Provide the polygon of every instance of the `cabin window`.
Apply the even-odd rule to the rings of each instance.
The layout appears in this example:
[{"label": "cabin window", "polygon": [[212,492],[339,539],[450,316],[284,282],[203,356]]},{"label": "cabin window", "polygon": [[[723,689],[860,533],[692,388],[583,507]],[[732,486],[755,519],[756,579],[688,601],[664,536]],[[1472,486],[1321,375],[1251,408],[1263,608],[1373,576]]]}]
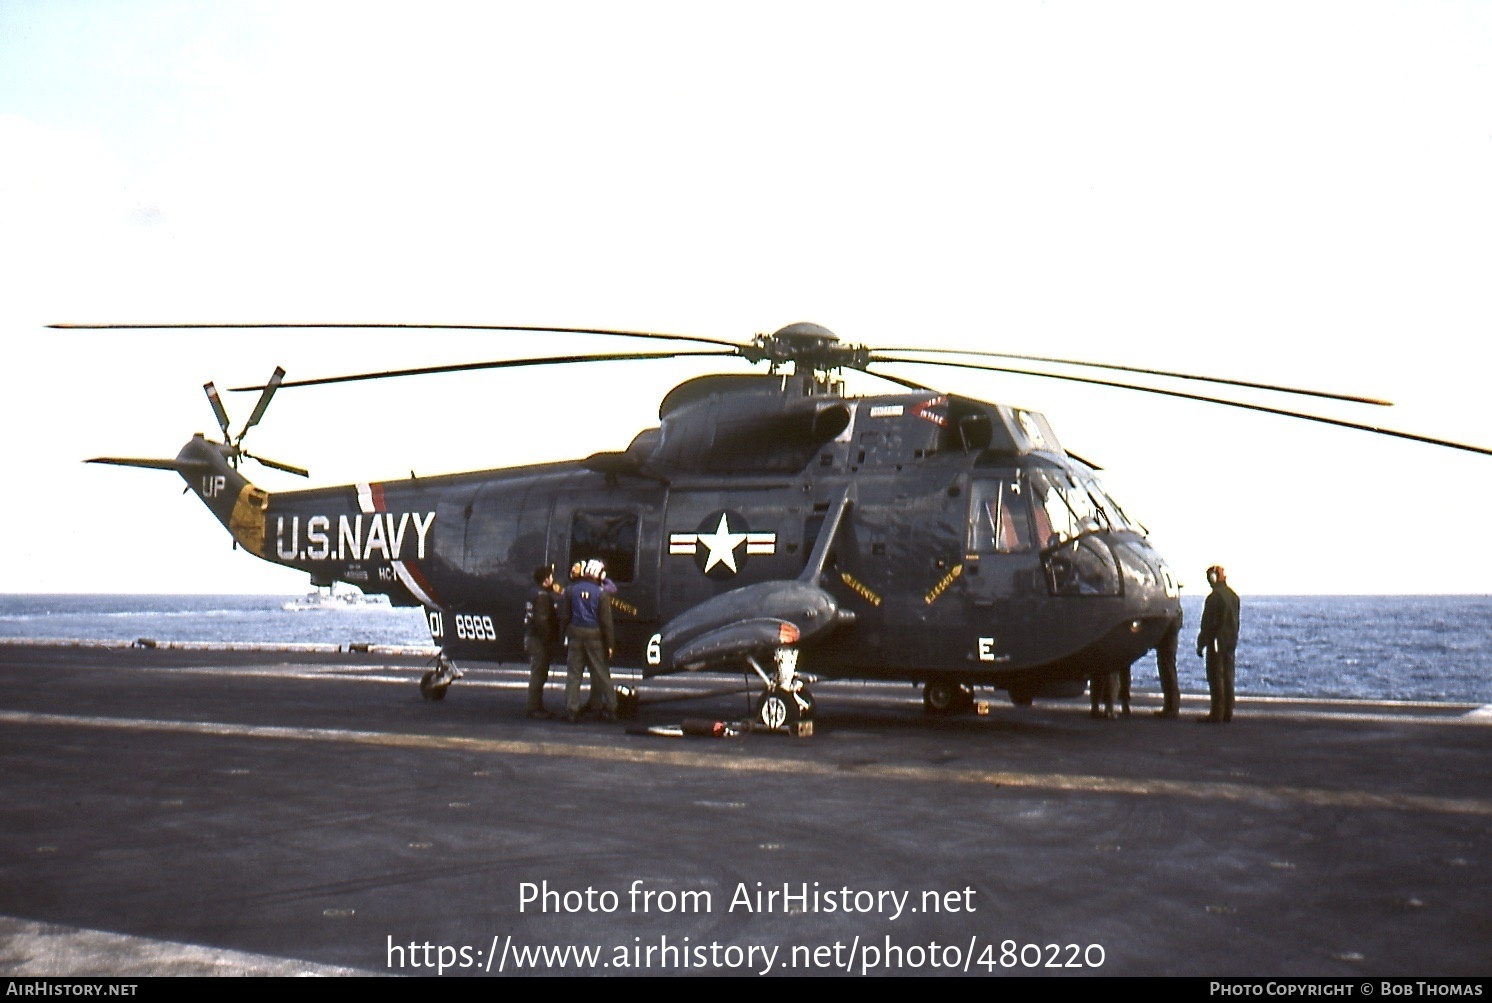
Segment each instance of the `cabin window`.
[{"label": "cabin window", "polygon": [[570,562],[599,559],[606,565],[608,577],[620,584],[630,583],[635,577],[638,536],[638,517],[636,513],[603,513],[577,512],[573,517],[570,551]]},{"label": "cabin window", "polygon": [[972,489],[968,547],[970,553],[1018,553],[1031,551],[1033,544],[1027,493],[1019,477],[1015,476],[1008,479],[975,481]]}]

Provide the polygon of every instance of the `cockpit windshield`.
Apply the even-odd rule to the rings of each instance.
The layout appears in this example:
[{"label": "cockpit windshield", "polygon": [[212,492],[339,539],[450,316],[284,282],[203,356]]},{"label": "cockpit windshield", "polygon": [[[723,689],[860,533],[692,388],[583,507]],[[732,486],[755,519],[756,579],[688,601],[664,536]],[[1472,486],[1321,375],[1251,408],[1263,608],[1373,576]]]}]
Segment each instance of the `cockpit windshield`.
[{"label": "cockpit windshield", "polygon": [[1094,501],[1105,513],[1112,527],[1117,530],[1125,530],[1145,534],[1143,527],[1128,517],[1116,501],[1107,493],[1096,479],[1090,477],[1083,480],[1087,490]]},{"label": "cockpit windshield", "polygon": [[[1090,474],[1054,467],[1036,467],[1001,471],[999,476],[982,478],[972,482],[968,542],[969,555],[1038,553],[1050,594],[1067,597],[1119,596],[1124,587],[1114,548],[1127,560],[1122,569],[1137,588],[1155,587],[1154,577],[1147,564],[1123,549],[1123,542],[1097,535],[1111,530],[1132,531],[1135,527]],[[1142,540],[1129,543],[1144,548]]]},{"label": "cockpit windshield", "polygon": [[1038,510],[1037,527],[1042,547],[1050,547],[1074,538],[1081,534],[1109,528],[1109,522],[1103,509],[1095,503],[1083,486],[1069,474],[1061,470],[1038,469],[1030,472],[1029,477],[1035,504]]},{"label": "cockpit windshield", "polygon": [[1019,553],[1056,546],[1088,533],[1107,530],[1143,531],[1132,522],[1092,476],[1054,468],[1015,470],[998,479],[981,479],[973,483],[968,544],[970,553]]}]

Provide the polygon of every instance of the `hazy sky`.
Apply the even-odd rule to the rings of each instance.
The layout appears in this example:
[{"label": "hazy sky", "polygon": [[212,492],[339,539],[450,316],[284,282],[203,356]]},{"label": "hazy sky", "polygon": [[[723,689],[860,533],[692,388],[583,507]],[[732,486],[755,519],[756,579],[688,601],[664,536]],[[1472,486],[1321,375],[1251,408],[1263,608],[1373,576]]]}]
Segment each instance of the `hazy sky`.
[{"label": "hazy sky", "polygon": [[[1491,446],[1492,307],[1492,5],[1484,3],[688,3],[6,3],[0,4],[0,330],[6,349],[0,523],[9,528],[0,591],[301,592],[305,576],[232,551],[228,535],[170,474],[83,465],[90,455],[173,456],[193,431],[216,431],[200,384],[260,383],[278,363],[294,377],[599,347],[592,341],[495,335],[87,334],[45,330],[54,321],[434,321],[636,328],[742,340],[800,319],[818,321],[853,343],[981,348],[1125,363],[1376,395],[1398,403],[1386,411],[1250,394],[1250,399]],[[1190,402],[1020,377],[903,369],[908,378],[1045,412],[1067,447],[1105,467],[1104,480],[1198,595],[1206,564],[1224,562],[1240,592],[1487,592],[1491,550],[1482,510],[1492,501],[1492,459]],[[414,379],[280,394],[249,447],[310,469],[315,485],[502,466],[624,448],[674,382],[719,368],[700,360]],[[302,486],[297,478],[251,466],[248,473],[270,491]],[[237,427],[254,400],[226,394]],[[855,378],[856,393],[895,389]]]}]

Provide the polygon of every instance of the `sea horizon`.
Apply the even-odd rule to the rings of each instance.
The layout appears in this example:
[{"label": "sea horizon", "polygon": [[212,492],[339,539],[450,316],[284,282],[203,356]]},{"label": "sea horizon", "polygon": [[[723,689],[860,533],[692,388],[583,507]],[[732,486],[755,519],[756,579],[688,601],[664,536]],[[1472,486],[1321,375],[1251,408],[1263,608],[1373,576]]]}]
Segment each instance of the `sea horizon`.
[{"label": "sea horizon", "polygon": [[[1241,695],[1423,701],[1492,704],[1492,596],[1478,594],[1244,595],[1236,688]],[[146,638],[159,642],[431,646],[422,609],[381,604],[290,612],[281,607],[302,593],[0,593],[0,639],[120,642]],[[1206,693],[1205,673],[1193,647],[1205,595],[1183,595],[1184,623],[1178,661],[1180,683],[1185,692]],[[1153,655],[1145,655],[1132,666],[1133,686],[1142,692],[1157,688]],[[812,673],[810,651],[804,671]]]}]

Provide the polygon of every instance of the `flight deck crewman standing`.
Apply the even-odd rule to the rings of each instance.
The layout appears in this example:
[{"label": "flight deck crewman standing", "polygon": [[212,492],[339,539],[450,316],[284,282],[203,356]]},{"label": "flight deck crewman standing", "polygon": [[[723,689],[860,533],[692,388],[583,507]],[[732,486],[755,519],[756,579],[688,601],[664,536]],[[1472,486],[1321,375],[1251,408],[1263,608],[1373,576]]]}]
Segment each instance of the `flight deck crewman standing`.
[{"label": "flight deck crewman standing", "polygon": [[1199,656],[1205,655],[1210,698],[1210,713],[1201,719],[1200,723],[1222,723],[1231,721],[1234,699],[1235,654],[1240,622],[1240,599],[1226,583],[1226,572],[1222,566],[1211,566],[1205,574],[1212,589],[1205,602],[1196,649]]},{"label": "flight deck crewman standing", "polygon": [[[595,690],[599,689],[602,721],[616,720],[617,698],[609,675],[609,659],[614,651],[614,633],[610,595],[600,582],[590,577],[581,577],[571,583],[561,598],[560,619],[567,632],[569,644],[566,696],[566,719],[573,723],[580,719],[580,688],[582,673],[589,666],[592,680],[592,701],[596,698]],[[600,562],[590,562],[596,565],[599,576],[601,567]]]},{"label": "flight deck crewman standing", "polygon": [[534,587],[530,595],[525,620],[525,647],[530,659],[530,674],[527,693],[526,714],[529,718],[548,719],[554,716],[543,706],[543,691],[548,679],[553,652],[560,639],[559,615],[556,606],[556,591],[552,565],[541,565],[533,570]]},{"label": "flight deck crewman standing", "polygon": [[1175,718],[1179,715],[1180,698],[1176,660],[1182,616],[1179,610],[1177,616],[1170,623],[1156,649],[1157,670],[1163,694],[1163,708],[1155,712],[1156,716],[1164,718]]}]

